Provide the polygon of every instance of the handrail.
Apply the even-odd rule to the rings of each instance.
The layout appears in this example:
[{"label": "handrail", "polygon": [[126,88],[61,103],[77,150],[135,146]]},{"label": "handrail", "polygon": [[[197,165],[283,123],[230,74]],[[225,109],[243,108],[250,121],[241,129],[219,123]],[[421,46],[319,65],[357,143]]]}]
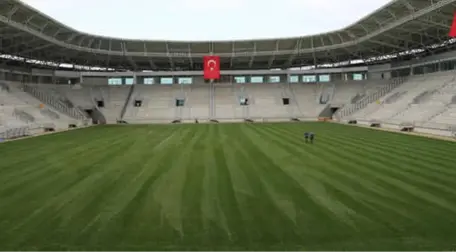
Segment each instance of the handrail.
[{"label": "handrail", "polygon": [[401,77],[397,78],[391,79],[391,82],[374,93],[370,95],[364,97],[354,104],[351,104],[343,106],[339,111],[337,111],[335,116],[340,119],[349,116],[362,109],[363,109],[373,102],[375,102],[388,93],[402,84],[406,81],[406,78],[402,78]]},{"label": "handrail", "polygon": [[59,99],[57,99],[51,95],[47,93],[43,92],[39,90],[35,87],[32,87],[28,85],[24,85],[24,91],[32,95],[42,102],[50,106],[51,106],[60,112],[65,114],[72,118],[82,121],[86,121],[87,119],[85,115],[77,108],[71,108],[66,104]]}]

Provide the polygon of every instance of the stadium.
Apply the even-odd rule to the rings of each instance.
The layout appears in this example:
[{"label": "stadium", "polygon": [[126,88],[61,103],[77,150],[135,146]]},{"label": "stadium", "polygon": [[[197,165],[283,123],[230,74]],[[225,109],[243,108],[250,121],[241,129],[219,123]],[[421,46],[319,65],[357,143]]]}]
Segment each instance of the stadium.
[{"label": "stadium", "polygon": [[[342,29],[314,35],[289,38],[223,41],[153,41],[106,37],[75,30],[18,0],[1,0],[0,5],[0,170],[0,250],[121,250],[125,251],[180,250],[454,250],[456,245],[456,155],[456,44],[448,35],[456,8],[456,0],[393,0],[355,23]],[[208,80],[202,75],[206,68],[204,56],[219,56],[220,79]],[[313,132],[316,136],[313,144],[304,141],[304,132]]]}]

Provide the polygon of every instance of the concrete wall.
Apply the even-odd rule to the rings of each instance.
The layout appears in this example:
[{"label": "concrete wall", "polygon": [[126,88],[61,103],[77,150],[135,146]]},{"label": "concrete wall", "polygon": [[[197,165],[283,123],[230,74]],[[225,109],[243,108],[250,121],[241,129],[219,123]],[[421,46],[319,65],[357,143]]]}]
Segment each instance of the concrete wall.
[{"label": "concrete wall", "polygon": [[94,85],[99,86],[108,85],[108,78],[106,77],[84,77],[83,80],[82,85]]},{"label": "concrete wall", "polygon": [[391,74],[391,64],[383,64],[381,65],[373,65],[368,67],[368,74],[367,78],[370,79],[374,80],[389,79],[392,77]]}]

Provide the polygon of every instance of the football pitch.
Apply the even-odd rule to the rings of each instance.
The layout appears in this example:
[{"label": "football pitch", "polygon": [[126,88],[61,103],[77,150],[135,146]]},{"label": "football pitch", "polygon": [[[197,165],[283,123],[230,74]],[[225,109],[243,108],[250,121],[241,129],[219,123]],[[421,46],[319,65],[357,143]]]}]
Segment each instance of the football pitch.
[{"label": "football pitch", "polygon": [[[452,250],[456,249],[456,143],[329,123],[272,123],[268,124],[214,124],[101,126],[10,142],[0,144],[0,250]],[[302,138],[305,131],[316,132],[315,144],[306,144]]]}]

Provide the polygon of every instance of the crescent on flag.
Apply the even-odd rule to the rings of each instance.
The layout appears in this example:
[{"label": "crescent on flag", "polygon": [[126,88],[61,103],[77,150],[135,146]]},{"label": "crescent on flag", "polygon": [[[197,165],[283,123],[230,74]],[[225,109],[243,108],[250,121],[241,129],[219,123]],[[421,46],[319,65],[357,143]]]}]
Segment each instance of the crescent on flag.
[{"label": "crescent on flag", "polygon": [[209,67],[211,71],[213,71],[217,64],[218,63],[214,60],[212,59],[207,62],[207,66]]}]

